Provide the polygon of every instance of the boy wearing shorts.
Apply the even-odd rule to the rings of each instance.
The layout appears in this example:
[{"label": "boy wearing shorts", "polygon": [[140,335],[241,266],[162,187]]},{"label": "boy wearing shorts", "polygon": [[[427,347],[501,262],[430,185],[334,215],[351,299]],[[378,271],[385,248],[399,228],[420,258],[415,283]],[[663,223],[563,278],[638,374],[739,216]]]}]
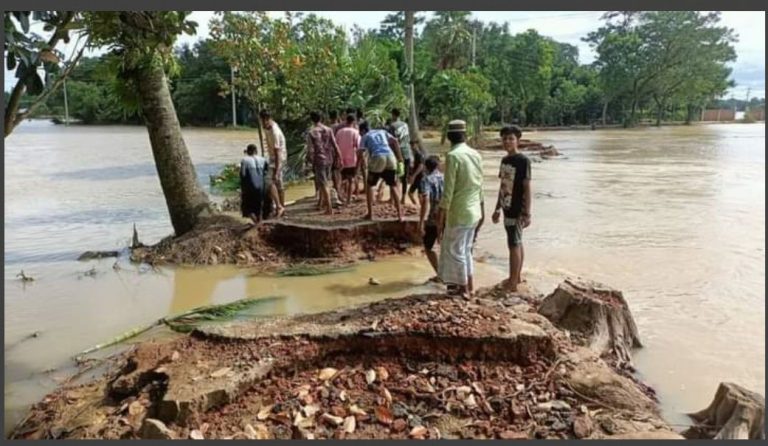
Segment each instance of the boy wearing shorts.
[{"label": "boy wearing shorts", "polygon": [[[431,156],[424,161],[424,165],[426,174],[422,176],[419,188],[420,192],[419,196],[421,205],[420,209],[419,228],[419,233],[422,234],[425,253],[436,274],[438,273],[438,255],[433,249],[438,237],[437,216],[439,209],[439,204],[443,196],[444,182],[444,178],[438,167],[440,159],[436,156]],[[429,280],[432,281],[440,281],[438,275]]]},{"label": "boy wearing shorts", "polygon": [[503,146],[508,154],[502,159],[499,173],[500,187],[496,208],[492,216],[493,223],[498,223],[502,210],[504,215],[504,223],[510,255],[509,264],[509,276],[506,286],[508,290],[513,292],[517,291],[518,284],[522,282],[521,275],[524,256],[522,237],[523,229],[528,227],[531,222],[531,161],[518,150],[518,144],[522,134],[520,127],[512,125],[501,129],[500,134]]}]

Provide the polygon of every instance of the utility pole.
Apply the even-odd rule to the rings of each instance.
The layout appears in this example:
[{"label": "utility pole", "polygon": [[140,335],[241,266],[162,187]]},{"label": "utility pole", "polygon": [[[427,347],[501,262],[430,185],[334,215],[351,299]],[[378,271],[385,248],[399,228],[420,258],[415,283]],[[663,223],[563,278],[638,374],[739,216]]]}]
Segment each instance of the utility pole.
[{"label": "utility pole", "polygon": [[750,96],[751,91],[751,87],[748,87],[745,100],[745,110],[744,108],[745,114],[745,119],[747,111],[748,113]]},{"label": "utility pole", "polygon": [[234,67],[230,66],[231,80],[231,90],[232,112],[232,122],[233,128],[237,127],[236,104],[235,88],[234,81]]},{"label": "utility pole", "polygon": [[64,77],[63,84],[64,110],[65,108],[65,126],[68,126],[69,122],[68,100],[67,95],[67,88],[66,77]]},{"label": "utility pole", "polygon": [[474,68],[476,64],[476,26],[473,26],[472,41],[472,45],[471,47],[472,51],[471,55],[472,67]]}]

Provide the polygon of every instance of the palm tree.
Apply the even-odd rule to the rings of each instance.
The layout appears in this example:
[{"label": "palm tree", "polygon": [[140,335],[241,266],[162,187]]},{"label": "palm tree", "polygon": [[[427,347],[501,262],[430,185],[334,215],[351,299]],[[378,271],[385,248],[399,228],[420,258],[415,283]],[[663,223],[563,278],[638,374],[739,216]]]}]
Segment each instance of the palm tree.
[{"label": "palm tree", "polygon": [[423,148],[421,135],[419,131],[418,118],[416,106],[414,83],[413,79],[414,73],[414,33],[415,11],[404,11],[405,17],[405,55],[408,78],[407,93],[409,104],[409,113],[408,118],[409,132],[413,141],[417,143],[419,148]]},{"label": "palm tree", "polygon": [[456,69],[461,68],[463,63],[465,63],[468,52],[466,50],[471,38],[471,33],[468,19],[471,14],[469,11],[436,11],[433,22],[436,27],[436,41],[434,42],[438,60],[438,66],[439,70]]}]

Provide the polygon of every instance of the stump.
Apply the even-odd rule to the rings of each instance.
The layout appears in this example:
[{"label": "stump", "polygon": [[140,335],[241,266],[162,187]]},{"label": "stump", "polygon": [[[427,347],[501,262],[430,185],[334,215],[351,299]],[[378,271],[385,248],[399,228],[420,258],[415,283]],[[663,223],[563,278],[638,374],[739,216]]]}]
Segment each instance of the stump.
[{"label": "stump", "polygon": [[621,292],[592,282],[575,282],[567,279],[551,294],[544,299],[538,308],[538,312],[549,319],[557,326],[575,333],[583,337],[584,344],[602,355],[614,356],[619,367],[631,364],[631,349],[642,347],[634,319]]},{"label": "stump", "polygon": [[765,439],[765,402],[763,396],[748,390],[734,383],[721,383],[711,404],[706,409],[689,415],[697,424],[683,434],[688,438],[725,439],[749,439],[754,440]]}]

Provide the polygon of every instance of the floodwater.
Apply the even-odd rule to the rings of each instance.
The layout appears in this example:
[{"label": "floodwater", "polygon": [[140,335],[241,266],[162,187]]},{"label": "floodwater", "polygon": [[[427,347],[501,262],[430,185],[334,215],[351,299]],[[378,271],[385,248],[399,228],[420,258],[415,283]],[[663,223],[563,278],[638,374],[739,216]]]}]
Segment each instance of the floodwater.
[{"label": "floodwater", "polygon": [[[765,124],[717,125],[635,130],[544,132],[525,136],[555,145],[566,157],[533,164],[533,224],[526,232],[526,280],[545,293],[568,275],[595,279],[624,291],[646,347],[634,355],[641,375],[657,389],[669,416],[705,407],[720,381],[733,381],[764,394],[765,328]],[[63,127],[35,121],[23,123],[5,142],[5,393],[6,425],[53,387],[77,353],[158,318],[198,306],[250,297],[266,298],[254,311],[268,316],[321,311],[429,289],[423,282],[432,274],[425,258],[405,256],[360,265],[352,271],[325,276],[293,278],[255,277],[247,270],[228,267],[162,269],[159,273],[119,260],[119,270],[113,270],[114,259],[83,263],[75,260],[82,251],[125,248],[135,222],[143,243],[154,243],[171,232],[145,129],[138,127]],[[238,161],[245,145],[257,139],[256,132],[188,129],[183,132],[202,184],[225,163]],[[477,266],[479,285],[491,285],[505,276],[506,258],[503,227],[487,222],[479,238],[478,253],[488,259]],[[484,152],[487,197],[496,196],[496,174],[502,152]],[[311,188],[299,187],[288,191],[288,200],[311,192]],[[15,277],[22,269],[37,280],[24,285]],[[383,285],[368,286],[368,277],[376,277]]]}]

